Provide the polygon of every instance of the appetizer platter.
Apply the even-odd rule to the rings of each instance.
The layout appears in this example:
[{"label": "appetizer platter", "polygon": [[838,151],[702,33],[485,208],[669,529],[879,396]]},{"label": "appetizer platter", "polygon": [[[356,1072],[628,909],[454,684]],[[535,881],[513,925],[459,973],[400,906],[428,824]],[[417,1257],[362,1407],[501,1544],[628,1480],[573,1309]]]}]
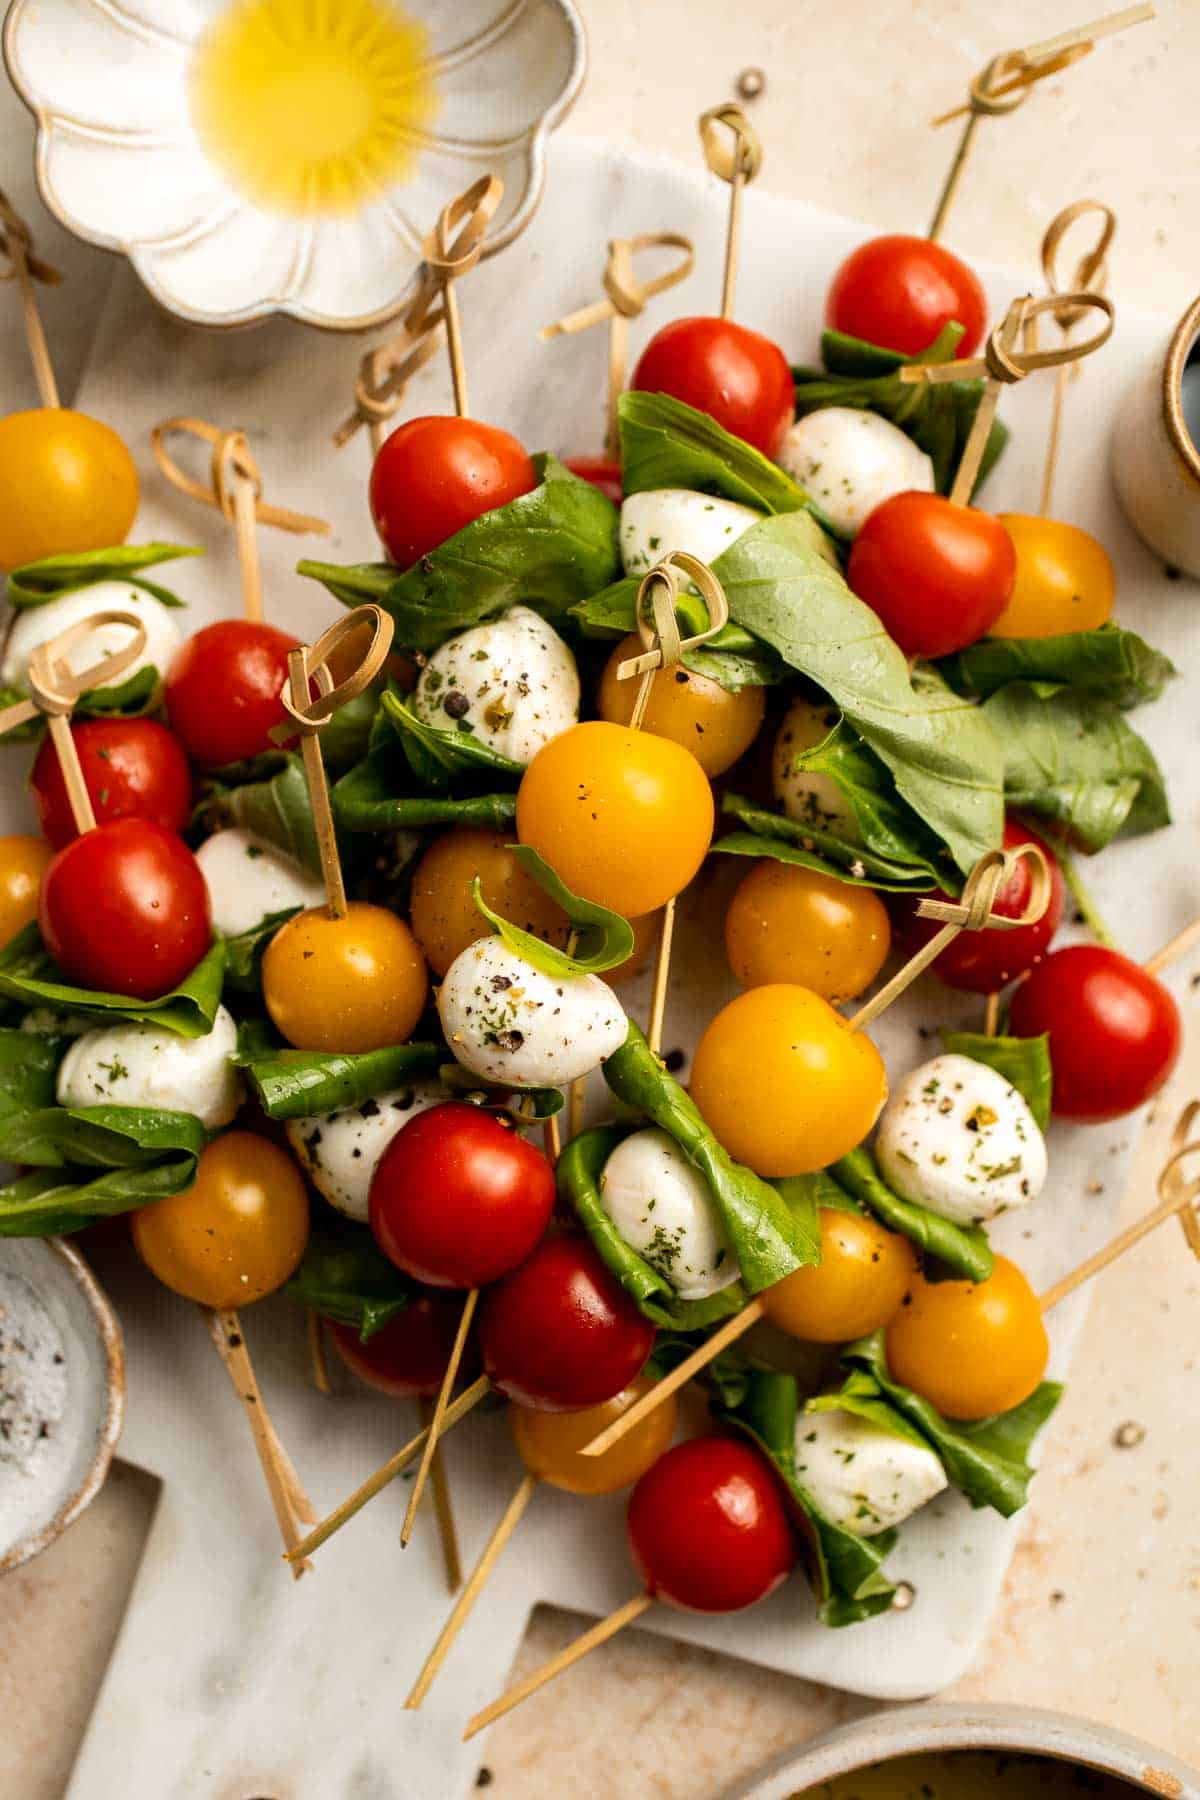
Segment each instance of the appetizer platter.
[{"label": "appetizer platter", "polygon": [[[736,108],[702,122],[716,183],[579,144],[560,146],[541,214],[517,249],[474,269],[469,240],[496,200],[485,177],[442,220],[428,250],[450,355],[418,358],[394,430],[328,447],[354,386],[344,348],[280,323],[220,344],[186,337],[120,283],[78,404],[117,426],[139,462],[138,554],[92,540],[71,564],[12,554],[6,680],[49,718],[32,785],[53,860],[39,918],[0,958],[12,1066],[8,1155],[41,1167],[6,1190],[5,1231],[63,1230],[129,1211],[138,1261],[114,1229],[93,1251],[128,1337],[126,1454],[164,1477],[145,1561],[74,1780],[79,1794],[109,1791],[132,1755],[153,1759],[170,1793],[214,1775],[254,1792],[447,1791],[473,1760],[459,1735],[488,1721],[531,1605],[547,1599],[888,1699],[931,1693],[962,1672],[984,1633],[1085,1304],[1073,1272],[1111,1239],[1141,1110],[1168,1082],[1183,1029],[1169,983],[1200,901],[1189,842],[1198,794],[1183,681],[1200,633],[1188,595],[1137,544],[1110,502],[1103,456],[1129,368],[1159,329],[1086,284],[1068,282],[1075,351],[1095,349],[1062,398],[1052,520],[1039,518],[1062,297],[1026,302],[1023,278],[938,257],[951,311],[899,329],[861,228],[751,191],[759,148]],[[616,240],[695,245],[695,273],[610,334],[573,328],[539,344],[536,329],[575,318],[595,281],[597,219]],[[176,909],[151,972],[111,859],[137,833]],[[150,801],[112,779],[126,740],[156,733]],[[755,1520],[733,1553],[718,1497],[735,1488]],[[739,410],[714,372],[736,351],[755,391]],[[447,1582],[492,1542],[446,1634]],[[213,1354],[210,1333],[249,1417],[271,1500]],[[1176,1161],[1158,1215],[1189,1199]],[[632,388],[604,412],[622,350]],[[624,491],[594,458],[607,429]],[[111,1149],[138,1108],[136,1156]],[[64,636],[103,610],[86,652]]]}]

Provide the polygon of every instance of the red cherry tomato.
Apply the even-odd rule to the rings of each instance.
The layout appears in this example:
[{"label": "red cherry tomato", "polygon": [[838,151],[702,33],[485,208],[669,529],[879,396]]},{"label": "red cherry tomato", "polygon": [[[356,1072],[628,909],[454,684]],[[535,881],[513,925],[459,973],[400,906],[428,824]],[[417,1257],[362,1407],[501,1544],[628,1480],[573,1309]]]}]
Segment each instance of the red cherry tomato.
[{"label": "red cherry tomato", "polygon": [[[1051,871],[1051,897],[1046,911],[1038,922],[1009,932],[992,929],[961,932],[933,962],[932,971],[950,988],[982,994],[997,992],[1041,961],[1062,919],[1066,887],[1057,861],[1044,839],[1014,819],[1005,819],[1003,846],[1010,851],[1028,842],[1038,845],[1046,856]],[[901,900],[895,909],[896,938],[906,958],[916,953],[941,929],[940,923],[917,916],[916,901]],[[1019,917],[1028,905],[1034,878],[1027,862],[1021,862],[999,891],[994,910],[1004,917]],[[952,899],[944,890],[937,890],[929,899]]]},{"label": "red cherry tomato", "polygon": [[621,466],[619,462],[602,456],[579,456],[565,458],[565,465],[571,472],[595,486],[619,507],[623,497],[623,487]]},{"label": "red cherry tomato", "polygon": [[742,1609],[766,1597],[787,1577],[795,1562],[795,1543],[777,1481],[764,1459],[745,1444],[727,1438],[708,1436],[690,1440],[667,1451],[638,1481],[629,1500],[627,1526],[633,1558],[650,1594],[681,1609],[720,1614]]},{"label": "red cherry tomato", "polygon": [[208,889],[194,855],[178,836],[147,820],[128,818],[102,825],[75,838],[56,854],[42,878],[38,920],[45,945],[71,981],[90,988],[148,999],[160,997],[176,986],[210,949],[212,934]]},{"label": "red cherry tomato", "polygon": [[675,320],[658,331],[644,350],[634,371],[631,387],[644,392],[663,392],[713,417],[723,427],[774,460],[795,415],[794,379],[784,353],[773,341],[734,322],[712,317],[692,317]]},{"label": "red cherry tomato", "polygon": [[[146,818],[177,834],[186,825],[191,809],[191,775],[184,747],[163,725],[145,718],[91,719],[71,725],[72,734],[98,824],[124,817]],[[31,789],[42,832],[57,849],[78,835],[56,749],[48,735],[39,749],[31,774]]]},{"label": "red cherry tomato", "polygon": [[270,737],[271,729],[288,717],[279,696],[287,676],[287,657],[299,640],[267,623],[228,619],[203,628],[182,644],[173,661],[164,688],[169,722],[195,763],[208,770],[245,760],[276,747]]},{"label": "red cherry tomato", "polygon": [[472,1288],[497,1280],[528,1256],[543,1234],[555,1203],[554,1173],[542,1152],[490,1113],[470,1104],[448,1101],[412,1118],[388,1143],[372,1179],[369,1200],[370,1224],[380,1248],[396,1265],[431,1287]]},{"label": "red cherry tomato", "polygon": [[1172,995],[1161,982],[1123,954],[1102,945],[1069,946],[1050,955],[1018,986],[1011,1005],[1010,1028],[1014,1035],[1028,1037],[1048,1033],[1053,1076],[1053,1110],[1058,1116],[1099,1122],[1120,1117],[1147,1102],[1165,1083],[1177,1062],[1182,1040],[1181,1016]]},{"label": "red cherry tomato", "polygon": [[404,423],[386,439],[373,464],[368,497],[375,526],[391,560],[405,569],[479,517],[531,491],[539,482],[534,464],[522,445],[510,433],[476,420],[447,416],[422,416]]},{"label": "red cherry tomato", "polygon": [[597,1406],[612,1398],[638,1376],[653,1347],[655,1332],[586,1240],[570,1234],[546,1238],[520,1266],[490,1290],[482,1302],[479,1331],[484,1370],[493,1384],[509,1398],[533,1409],[554,1412]]},{"label": "red cherry tomato", "polygon": [[462,1303],[456,1295],[430,1290],[415,1296],[407,1307],[363,1342],[356,1328],[330,1322],[330,1333],[343,1362],[366,1384],[395,1398],[432,1397],[439,1392],[461,1319]]},{"label": "red cherry tomato", "polygon": [[827,298],[826,323],[835,330],[911,356],[926,350],[946,324],[956,319],[965,329],[956,356],[969,357],[981,339],[987,316],[987,303],[981,284],[971,269],[941,245],[924,238],[891,233],[865,242],[850,254],[836,272]]},{"label": "red cherry tomato", "polygon": [[1011,537],[994,517],[930,493],[906,491],[886,499],[869,514],[852,545],[846,574],[850,586],[878,615],[904,654],[938,658],[963,648],[987,633],[1008,602],[1016,576],[1016,555]]}]

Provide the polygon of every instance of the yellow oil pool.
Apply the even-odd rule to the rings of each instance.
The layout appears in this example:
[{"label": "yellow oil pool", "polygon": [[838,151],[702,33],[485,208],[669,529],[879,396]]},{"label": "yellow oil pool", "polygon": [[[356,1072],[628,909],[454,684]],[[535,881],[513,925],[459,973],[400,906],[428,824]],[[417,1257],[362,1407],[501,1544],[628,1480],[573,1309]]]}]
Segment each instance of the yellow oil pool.
[{"label": "yellow oil pool", "polygon": [[995,1751],[957,1751],[898,1758],[853,1774],[838,1777],[797,1793],[791,1800],[1134,1800],[1139,1791],[1122,1780],[1050,1758]]}]

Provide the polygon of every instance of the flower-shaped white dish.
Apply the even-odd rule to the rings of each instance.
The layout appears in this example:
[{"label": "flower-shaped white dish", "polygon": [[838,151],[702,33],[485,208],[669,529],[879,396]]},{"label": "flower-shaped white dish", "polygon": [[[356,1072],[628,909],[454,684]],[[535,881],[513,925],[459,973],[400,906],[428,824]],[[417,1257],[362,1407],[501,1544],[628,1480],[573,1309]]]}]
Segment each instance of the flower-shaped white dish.
[{"label": "flower-shaped white dish", "polygon": [[541,196],[547,133],[562,119],[582,84],[586,60],[583,28],[572,0],[11,0],[3,48],[13,83],[37,117],[37,174],[45,203],[66,227],[86,240],[127,255],[156,301],[188,322],[218,327],[248,324],[278,312],[327,328],[356,331],[394,315],[440,208],[485,171],[501,176],[506,192],[484,250],[499,250],[526,226]]}]

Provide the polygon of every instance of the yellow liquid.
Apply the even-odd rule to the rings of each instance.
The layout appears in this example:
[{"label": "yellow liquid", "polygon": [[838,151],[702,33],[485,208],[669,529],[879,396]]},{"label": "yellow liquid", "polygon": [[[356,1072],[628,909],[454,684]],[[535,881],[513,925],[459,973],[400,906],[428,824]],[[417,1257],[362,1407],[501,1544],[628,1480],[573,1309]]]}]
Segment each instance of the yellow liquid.
[{"label": "yellow liquid", "polygon": [[192,114],[201,143],[238,192],[267,209],[289,213],[352,213],[409,173],[438,105],[427,28],[387,0],[231,0],[198,42],[191,83]]},{"label": "yellow liquid", "polygon": [[1135,1800],[1140,1790],[1110,1776],[1053,1759],[994,1751],[961,1751],[903,1757],[825,1782],[794,1796],[791,1800]]}]

